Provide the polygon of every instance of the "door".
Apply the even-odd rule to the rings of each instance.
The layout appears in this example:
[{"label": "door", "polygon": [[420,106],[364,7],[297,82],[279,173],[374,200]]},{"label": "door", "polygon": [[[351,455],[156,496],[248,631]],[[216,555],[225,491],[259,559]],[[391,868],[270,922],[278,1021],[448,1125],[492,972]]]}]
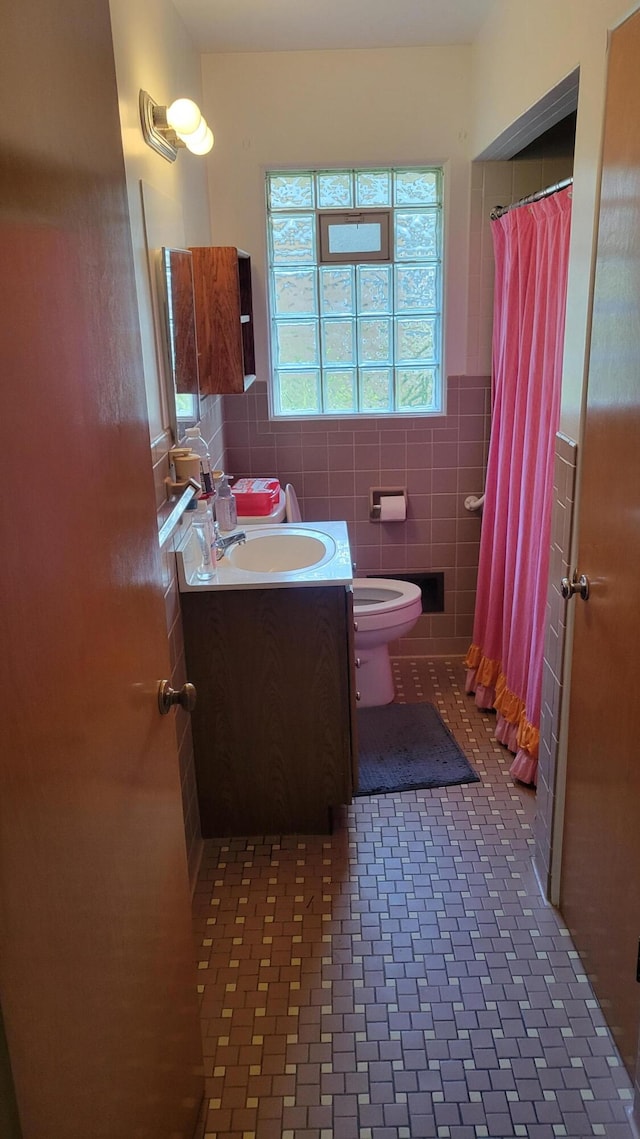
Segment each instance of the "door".
[{"label": "door", "polygon": [[640,16],[639,12],[611,35],[600,212],[581,495],[578,573],[589,576],[591,591],[587,602],[576,596],[575,631],[570,702],[569,744],[560,905],[629,1071],[634,1071],[640,1020],[640,986],[635,982],[640,930],[640,704],[637,692],[638,648],[640,644],[640,285],[640,97]]},{"label": "door", "polygon": [[0,160],[0,387],[2,438],[0,601],[2,728],[0,763],[0,1005],[23,1139],[123,1139],[191,1136],[203,1088],[186,865],[174,728],[157,710],[156,684],[169,670],[164,607],[111,37],[108,0],[24,0],[3,14],[2,103],[9,107]]}]

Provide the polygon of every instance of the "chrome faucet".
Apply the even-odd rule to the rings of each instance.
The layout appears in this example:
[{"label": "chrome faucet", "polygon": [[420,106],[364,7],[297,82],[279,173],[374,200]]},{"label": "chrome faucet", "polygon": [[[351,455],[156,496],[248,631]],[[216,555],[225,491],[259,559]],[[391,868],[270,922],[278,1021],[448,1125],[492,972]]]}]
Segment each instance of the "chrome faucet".
[{"label": "chrome faucet", "polygon": [[226,552],[235,544],[244,544],[246,541],[246,532],[238,531],[225,537],[221,537],[216,526],[215,541],[215,549],[217,558],[223,558]]}]

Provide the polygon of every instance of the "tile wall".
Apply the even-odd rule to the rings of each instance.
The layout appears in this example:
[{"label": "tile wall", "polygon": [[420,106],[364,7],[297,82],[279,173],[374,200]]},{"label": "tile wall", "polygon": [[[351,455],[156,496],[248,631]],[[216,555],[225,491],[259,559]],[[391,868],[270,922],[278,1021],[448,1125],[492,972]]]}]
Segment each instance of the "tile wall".
[{"label": "tile wall", "polygon": [[[399,655],[462,653],[467,650],[471,634],[480,528],[479,518],[464,511],[464,496],[482,493],[489,423],[489,378],[485,376],[455,376],[448,379],[447,415],[435,418],[385,419],[277,422],[269,421],[266,386],[257,384],[244,395],[224,397],[225,438],[229,468],[236,475],[277,475],[283,484],[290,482],[295,486],[305,520],[346,519],[348,526],[358,576],[436,570],[445,572],[445,613],[421,616],[413,634],[395,647]],[[374,523],[369,520],[369,487],[407,486],[408,516],[406,523]]]},{"label": "tile wall", "polygon": [[534,859],[543,889],[549,896],[551,881],[551,866],[556,790],[556,770],[558,758],[558,733],[564,693],[562,679],[566,632],[566,604],[561,595],[561,578],[570,574],[571,535],[575,497],[575,485],[577,450],[577,443],[558,432],[555,452],[550,576],[546,610],[546,632],[544,654],[541,711],[540,740],[535,833],[536,844]]},{"label": "tile wall", "polygon": [[[190,717],[177,708],[173,713],[179,760],[189,878],[193,890],[196,881],[202,850]],[[180,688],[187,680],[182,623],[174,551],[182,533],[180,525],[161,551],[164,593],[171,668],[171,683],[173,688]],[[208,397],[203,404],[204,413],[201,423],[202,434],[207,440],[214,467],[224,467],[224,451],[221,400],[217,397]],[[152,455],[158,519],[162,523],[172,504],[167,502],[165,480],[169,472],[168,451],[172,443],[168,430],[152,444]]]}]

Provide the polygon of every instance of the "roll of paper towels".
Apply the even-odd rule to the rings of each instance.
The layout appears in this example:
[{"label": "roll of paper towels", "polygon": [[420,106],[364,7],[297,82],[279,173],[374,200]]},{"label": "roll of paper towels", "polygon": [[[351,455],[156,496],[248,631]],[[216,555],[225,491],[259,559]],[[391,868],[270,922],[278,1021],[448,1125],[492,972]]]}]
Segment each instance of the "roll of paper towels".
[{"label": "roll of paper towels", "polygon": [[399,522],[406,520],[406,498],[402,495],[395,495],[393,496],[381,496],[380,501],[380,518],[381,522],[388,522],[392,521]]}]

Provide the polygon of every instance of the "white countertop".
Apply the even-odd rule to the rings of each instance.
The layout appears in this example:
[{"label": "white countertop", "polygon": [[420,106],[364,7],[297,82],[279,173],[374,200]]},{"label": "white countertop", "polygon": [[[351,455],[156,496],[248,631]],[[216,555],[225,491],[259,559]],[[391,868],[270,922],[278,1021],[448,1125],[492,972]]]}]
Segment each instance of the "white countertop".
[{"label": "white countertop", "polygon": [[[257,537],[275,538],[279,533],[292,536],[297,533],[318,539],[324,543],[325,553],[315,564],[299,569],[282,571],[241,569],[233,564],[233,549],[218,561],[214,580],[199,581],[196,572],[200,563],[200,553],[197,538],[190,527],[176,553],[180,592],[184,592],[340,585],[349,586],[353,579],[352,561],[346,521],[314,522],[263,526],[257,525],[237,527],[247,534],[247,544]],[[244,547],[235,546],[234,550],[244,550]]]}]

